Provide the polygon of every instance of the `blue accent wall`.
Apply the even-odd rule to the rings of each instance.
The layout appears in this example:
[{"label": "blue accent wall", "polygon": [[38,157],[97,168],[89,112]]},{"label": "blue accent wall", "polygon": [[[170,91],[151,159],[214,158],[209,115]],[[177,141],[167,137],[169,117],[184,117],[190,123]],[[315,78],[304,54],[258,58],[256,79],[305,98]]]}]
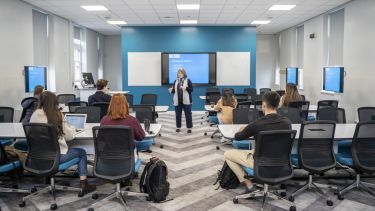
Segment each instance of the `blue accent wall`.
[{"label": "blue accent wall", "polygon": [[[170,105],[170,111],[174,109],[172,101],[173,97],[168,91],[168,86],[128,86],[128,52],[246,52],[250,51],[251,58],[250,87],[256,88],[256,28],[248,26],[199,26],[195,27],[191,26],[184,27],[180,26],[166,26],[128,27],[122,28],[122,72],[123,90],[131,91],[129,92],[134,95],[134,104],[139,104],[142,93],[154,93],[158,94],[158,105]],[[193,93],[193,110],[203,110],[204,102],[198,97],[205,94],[206,86],[195,86]],[[245,86],[230,86],[238,93],[242,93]]]}]

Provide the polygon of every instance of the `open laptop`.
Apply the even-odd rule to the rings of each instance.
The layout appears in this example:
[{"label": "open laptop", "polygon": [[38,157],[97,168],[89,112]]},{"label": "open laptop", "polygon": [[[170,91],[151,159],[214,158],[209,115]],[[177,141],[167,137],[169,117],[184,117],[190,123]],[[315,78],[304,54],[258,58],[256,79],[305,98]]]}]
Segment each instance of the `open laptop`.
[{"label": "open laptop", "polygon": [[79,133],[83,131],[84,131],[86,121],[87,117],[87,114],[74,114],[68,113],[64,115],[68,124],[75,127],[78,134]]}]

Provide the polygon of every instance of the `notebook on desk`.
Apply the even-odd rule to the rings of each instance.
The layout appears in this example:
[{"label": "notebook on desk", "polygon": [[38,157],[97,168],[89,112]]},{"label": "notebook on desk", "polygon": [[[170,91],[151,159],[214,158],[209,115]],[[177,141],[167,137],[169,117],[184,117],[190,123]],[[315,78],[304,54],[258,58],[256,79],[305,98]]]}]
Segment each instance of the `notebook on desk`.
[{"label": "notebook on desk", "polygon": [[87,114],[72,114],[68,113],[70,114],[65,114],[65,117],[68,124],[75,127],[77,131],[77,133],[84,131],[86,121],[87,117]]}]

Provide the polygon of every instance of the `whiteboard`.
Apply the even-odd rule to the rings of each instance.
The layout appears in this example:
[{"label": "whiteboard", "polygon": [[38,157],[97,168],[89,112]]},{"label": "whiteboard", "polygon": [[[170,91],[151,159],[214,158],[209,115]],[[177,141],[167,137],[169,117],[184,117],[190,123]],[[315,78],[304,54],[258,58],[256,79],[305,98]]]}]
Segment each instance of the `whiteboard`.
[{"label": "whiteboard", "polygon": [[161,86],[161,52],[128,52],[128,86]]},{"label": "whiteboard", "polygon": [[217,52],[217,86],[250,86],[250,52]]}]

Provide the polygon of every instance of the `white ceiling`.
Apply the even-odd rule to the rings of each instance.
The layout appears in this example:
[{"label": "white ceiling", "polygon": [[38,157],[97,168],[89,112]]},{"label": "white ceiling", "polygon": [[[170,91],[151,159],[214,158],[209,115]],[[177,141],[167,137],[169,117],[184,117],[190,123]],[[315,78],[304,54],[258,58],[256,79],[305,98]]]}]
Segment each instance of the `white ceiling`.
[{"label": "white ceiling", "polygon": [[[254,20],[271,19],[271,24],[257,26],[257,33],[264,34],[274,34],[321,14],[347,2],[351,0],[23,0],[52,13],[71,20],[81,25],[92,29],[100,33],[107,35],[116,34],[120,34],[120,27],[111,25],[106,22],[108,20],[124,20],[130,25],[179,25],[179,19],[198,19],[198,25],[249,25]],[[269,11],[268,9],[275,4],[293,4],[298,5],[290,11]],[[200,4],[200,10],[184,11],[178,11],[175,4]],[[109,11],[95,12],[89,12],[81,8],[82,5],[104,5]]]}]

